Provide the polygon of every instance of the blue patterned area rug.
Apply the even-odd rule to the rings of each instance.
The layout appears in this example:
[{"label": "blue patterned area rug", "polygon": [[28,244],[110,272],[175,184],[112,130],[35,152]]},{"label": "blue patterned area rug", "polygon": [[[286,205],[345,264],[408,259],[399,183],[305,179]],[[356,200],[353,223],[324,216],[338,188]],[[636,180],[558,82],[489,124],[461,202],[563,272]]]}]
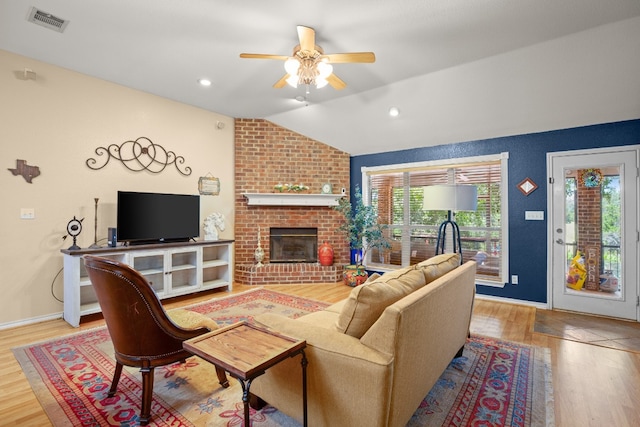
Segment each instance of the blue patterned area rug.
[{"label": "blue patterned area rug", "polygon": [[[463,357],[455,359],[417,409],[408,426],[538,426],[553,425],[553,403],[548,350],[475,336],[467,343]],[[136,369],[125,368],[119,386],[119,392],[112,398],[106,397],[114,366],[112,345],[106,328],[100,328],[14,349],[14,353],[21,365],[34,391],[54,426],[80,425],[133,427],[139,425],[138,419],[141,391],[140,375]],[[241,426],[243,418],[242,393],[239,383],[232,380],[230,388],[224,389],[218,385],[213,365],[193,356],[184,363],[156,369],[151,426]],[[221,298],[190,307],[194,311],[207,314],[222,326],[242,320],[250,321],[256,314],[273,312],[294,318],[324,308],[328,304],[264,289],[257,289],[248,292]],[[252,411],[252,426],[257,427],[298,427],[296,422],[272,407],[268,406],[259,411]]]}]

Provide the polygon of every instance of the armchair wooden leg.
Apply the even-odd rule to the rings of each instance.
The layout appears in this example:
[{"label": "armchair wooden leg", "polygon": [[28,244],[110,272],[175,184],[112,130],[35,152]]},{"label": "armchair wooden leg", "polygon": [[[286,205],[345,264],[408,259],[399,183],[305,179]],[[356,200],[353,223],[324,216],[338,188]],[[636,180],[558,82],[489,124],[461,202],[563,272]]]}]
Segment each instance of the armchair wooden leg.
[{"label": "armchair wooden leg", "polygon": [[121,374],[123,369],[123,365],[121,363],[117,362],[116,363],[115,369],[110,389],[108,393],[108,397],[113,397],[117,391],[117,388]]},{"label": "armchair wooden leg", "polygon": [[154,368],[141,368],[142,378],[142,402],[140,418],[140,425],[146,425],[150,422],[151,414],[150,416],[153,391],[154,375]]},{"label": "armchair wooden leg", "polygon": [[226,373],[222,368],[216,367],[216,372],[218,379],[220,385],[224,388],[225,388],[229,387],[229,383],[227,378]]}]

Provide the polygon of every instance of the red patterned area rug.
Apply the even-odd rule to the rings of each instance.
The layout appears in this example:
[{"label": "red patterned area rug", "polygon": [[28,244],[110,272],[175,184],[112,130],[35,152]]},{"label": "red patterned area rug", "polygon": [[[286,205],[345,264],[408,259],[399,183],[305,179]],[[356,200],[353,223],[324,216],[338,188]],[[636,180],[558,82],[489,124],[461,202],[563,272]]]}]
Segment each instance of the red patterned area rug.
[{"label": "red patterned area rug", "polygon": [[467,342],[462,357],[454,359],[422,402],[407,425],[412,427],[421,426],[507,426],[513,427],[555,426],[550,357],[549,349],[524,345],[477,336],[472,336]]},{"label": "red patterned area rug", "polygon": [[[465,349],[464,356],[453,361],[416,411],[408,426],[536,426],[553,425],[553,404],[548,350],[478,337],[471,337]],[[138,417],[141,392],[140,374],[137,369],[124,368],[117,395],[111,398],[106,397],[114,367],[112,346],[106,328],[99,328],[15,349],[14,354],[20,363],[34,391],[54,426],[110,426],[133,427],[139,425]],[[241,426],[243,418],[240,383],[230,378],[230,388],[224,389],[218,385],[213,365],[193,356],[184,363],[156,369],[151,426]],[[266,289],[257,289],[192,306],[188,309],[208,315],[222,325],[244,320],[251,321],[256,314],[273,312],[294,318],[327,307],[326,303],[288,295]],[[298,423],[268,405],[260,411],[252,411],[252,426],[257,427],[296,427]]]}]

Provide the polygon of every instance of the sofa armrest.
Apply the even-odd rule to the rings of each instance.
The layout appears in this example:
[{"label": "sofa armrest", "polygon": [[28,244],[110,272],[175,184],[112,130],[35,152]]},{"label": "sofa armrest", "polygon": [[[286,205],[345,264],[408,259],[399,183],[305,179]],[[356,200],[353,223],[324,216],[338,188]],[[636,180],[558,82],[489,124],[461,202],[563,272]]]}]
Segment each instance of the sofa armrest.
[{"label": "sofa armrest", "polygon": [[[308,361],[307,371],[308,411],[309,420],[313,420],[314,425],[330,426],[339,425],[365,425],[369,427],[383,427],[389,416],[389,405],[393,372],[393,356],[379,352],[361,343],[359,339],[341,333],[335,330],[273,314],[264,314],[255,317],[256,323],[294,338],[306,340],[307,344],[305,351]],[[251,392],[300,422],[302,421],[302,399],[300,373],[300,357],[294,357],[286,360],[272,367],[252,383]]]}]

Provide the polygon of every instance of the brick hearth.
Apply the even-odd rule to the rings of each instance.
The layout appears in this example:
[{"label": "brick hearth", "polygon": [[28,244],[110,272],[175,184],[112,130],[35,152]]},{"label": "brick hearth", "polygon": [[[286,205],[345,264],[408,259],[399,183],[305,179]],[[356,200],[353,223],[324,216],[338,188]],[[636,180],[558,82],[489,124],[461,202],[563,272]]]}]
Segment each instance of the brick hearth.
[{"label": "brick hearth", "polygon": [[235,281],[239,283],[250,285],[285,284],[310,283],[334,283],[342,280],[342,265],[322,266],[317,263],[269,263],[259,267],[255,264],[250,264],[236,265]]},{"label": "brick hearth", "polygon": [[[255,285],[284,283],[324,283],[341,281],[342,265],[349,263],[349,249],[343,235],[337,231],[341,221],[341,215],[330,207],[314,206],[248,206],[244,193],[273,193],[275,184],[302,183],[310,187],[309,193],[319,193],[323,183],[331,183],[335,193],[339,193],[341,188],[349,188],[350,158],[349,154],[261,119],[235,119],[235,282]],[[318,244],[327,241],[334,249],[334,265],[330,267],[307,263],[269,264],[269,231],[269,227],[314,227],[318,229]],[[254,253],[257,246],[258,229],[261,234],[261,245],[265,252],[264,267],[255,267]]]}]

